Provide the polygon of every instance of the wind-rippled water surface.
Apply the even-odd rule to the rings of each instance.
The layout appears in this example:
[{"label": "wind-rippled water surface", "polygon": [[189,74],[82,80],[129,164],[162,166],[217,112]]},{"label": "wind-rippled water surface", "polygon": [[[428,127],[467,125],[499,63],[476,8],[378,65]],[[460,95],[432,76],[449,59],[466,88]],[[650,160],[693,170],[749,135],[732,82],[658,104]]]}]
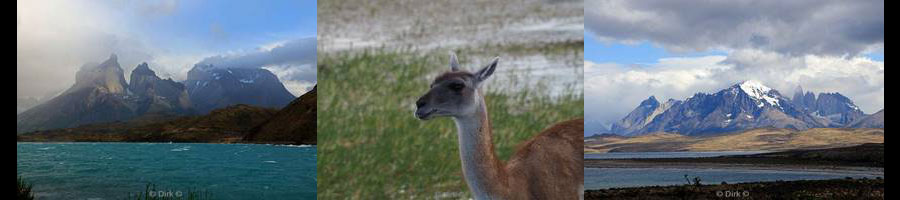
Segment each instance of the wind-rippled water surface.
[{"label": "wind-rippled water surface", "polygon": [[130,195],[144,192],[148,184],[155,184],[158,191],[182,192],[197,191],[210,194],[215,199],[315,199],[317,190],[316,153],[316,146],[287,146],[244,144],[173,144],[151,143],[17,143],[17,175],[34,185],[35,196],[39,199],[123,199]]}]

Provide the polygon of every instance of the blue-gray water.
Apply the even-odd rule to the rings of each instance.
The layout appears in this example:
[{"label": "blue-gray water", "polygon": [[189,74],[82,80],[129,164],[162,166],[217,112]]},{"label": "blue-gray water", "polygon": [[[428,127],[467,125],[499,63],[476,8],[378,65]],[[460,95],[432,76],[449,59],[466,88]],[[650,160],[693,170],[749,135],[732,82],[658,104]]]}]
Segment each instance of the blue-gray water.
[{"label": "blue-gray water", "polygon": [[[691,177],[700,177],[703,184],[718,184],[724,181],[730,183],[787,180],[810,180],[831,179],[849,177],[859,178],[864,177],[868,178],[883,177],[883,174],[860,172],[856,173],[833,171],[799,171],[795,169],[789,170],[767,170],[745,169],[705,169],[701,168],[691,169],[656,168],[585,168],[585,189],[597,189],[665,185],[680,185],[687,184],[684,175]],[[753,154],[759,152],[647,152],[645,153],[585,154],[585,158],[606,159],[637,158],[666,158],[689,157],[705,157],[725,155]]]},{"label": "blue-gray water", "polygon": [[157,191],[180,192],[185,193],[190,190],[204,191],[217,199],[315,199],[317,190],[316,179],[316,146],[306,147],[242,144],[175,144],[153,143],[17,143],[17,175],[34,185],[35,196],[39,199],[122,199],[132,194],[144,192],[148,182],[157,185]]}]

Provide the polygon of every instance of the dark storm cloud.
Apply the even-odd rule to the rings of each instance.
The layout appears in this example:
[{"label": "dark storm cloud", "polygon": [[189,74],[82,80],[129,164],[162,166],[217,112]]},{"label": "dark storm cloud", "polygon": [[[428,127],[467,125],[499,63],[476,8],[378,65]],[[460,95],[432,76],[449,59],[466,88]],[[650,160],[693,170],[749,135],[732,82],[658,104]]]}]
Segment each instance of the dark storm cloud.
[{"label": "dark storm cloud", "polygon": [[197,64],[205,65],[210,64],[215,67],[236,68],[256,68],[277,65],[298,65],[314,63],[316,58],[316,38],[306,38],[289,41],[270,50],[264,50],[247,54],[235,55],[215,56],[206,58]]},{"label": "dark storm cloud", "polygon": [[703,51],[713,49],[742,49],[751,48],[778,52],[793,55],[814,54],[837,55],[855,55],[874,45],[884,44],[884,1],[870,0],[852,1],[818,0],[767,1],[745,0],[719,1],[715,0],[679,1],[659,0],[632,1],[616,0],[589,0],[585,5],[585,24],[587,29],[601,39],[617,41],[647,41],[659,44],[671,51]]}]

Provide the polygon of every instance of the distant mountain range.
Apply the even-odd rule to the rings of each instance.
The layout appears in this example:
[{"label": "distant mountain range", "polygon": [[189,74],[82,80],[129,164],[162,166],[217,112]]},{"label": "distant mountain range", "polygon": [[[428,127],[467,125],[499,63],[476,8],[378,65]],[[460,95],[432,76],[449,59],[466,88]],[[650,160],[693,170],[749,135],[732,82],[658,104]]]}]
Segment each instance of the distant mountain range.
[{"label": "distant mountain range", "polygon": [[203,142],[226,143],[253,143],[300,144],[316,144],[316,90],[314,89],[298,98],[288,106],[280,110],[239,104],[213,110],[207,114],[196,116],[146,115],[126,121],[87,124],[72,128],[65,128],[30,132],[26,134],[17,135],[17,141],[46,142]]},{"label": "distant mountain range", "polygon": [[685,100],[670,99],[665,102],[660,102],[653,96],[641,102],[639,106],[621,120],[612,125],[610,132],[618,134],[633,136],[661,132],[695,136],[713,135],[758,128],[785,128],[799,130],[818,128],[856,127],[861,128],[883,128],[883,110],[880,118],[875,115],[871,117],[865,114],[848,98],[838,93],[820,93],[817,98],[813,93],[799,90],[793,99],[788,99],[775,90],[755,81],[744,81],[713,94],[698,93]]},{"label": "distant mountain range", "polygon": [[210,65],[196,65],[188,74],[185,84],[191,100],[200,113],[206,113],[214,109],[236,104],[245,104],[273,108],[281,108],[287,105],[295,98],[284,86],[273,73],[265,69],[257,68],[220,68]]},{"label": "distant mountain range", "polygon": [[273,109],[281,109],[295,98],[284,86],[275,75],[267,70],[258,68],[229,68],[197,65],[190,72],[187,79],[184,83],[159,78],[147,63],[140,64],[131,72],[131,84],[126,82],[123,71],[114,53],[105,61],[99,64],[86,64],[76,73],[76,83],[63,93],[47,101],[22,112],[17,115],[17,133],[77,127],[83,125],[100,123],[121,122],[143,118],[150,118],[158,116],[187,116],[208,114],[213,110],[239,104],[243,104]]}]

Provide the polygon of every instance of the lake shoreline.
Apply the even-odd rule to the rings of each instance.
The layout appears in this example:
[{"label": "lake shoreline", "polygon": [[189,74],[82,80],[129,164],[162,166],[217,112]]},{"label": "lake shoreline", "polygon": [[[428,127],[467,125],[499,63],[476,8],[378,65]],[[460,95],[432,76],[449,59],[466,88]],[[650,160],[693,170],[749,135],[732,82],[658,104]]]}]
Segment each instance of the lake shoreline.
[{"label": "lake shoreline", "polygon": [[619,168],[660,166],[665,167],[680,167],[695,168],[699,167],[718,168],[726,168],[735,167],[744,168],[748,167],[753,168],[822,169],[857,168],[881,168],[883,174],[884,162],[884,143],[870,143],[856,146],[822,149],[801,149],[776,152],[741,155],[732,155],[708,157],[643,158],[601,159],[585,159],[585,168],[610,168],[615,167]]},{"label": "lake shoreline", "polygon": [[260,144],[283,145],[316,145],[316,143],[299,143],[288,141],[246,141],[240,138],[224,138],[209,140],[143,140],[126,138],[127,134],[79,134],[67,135],[69,139],[59,139],[57,135],[31,135],[25,134],[23,135],[17,135],[17,142],[50,143],[196,143],[219,144]]},{"label": "lake shoreline", "polygon": [[257,143],[235,142],[174,142],[166,142],[144,141],[17,141],[17,143],[47,144],[88,144],[92,143],[113,144],[242,144],[263,145],[301,147],[316,147],[318,144],[303,144],[281,143]]},{"label": "lake shoreline", "polygon": [[585,191],[584,199],[642,199],[646,200],[661,199],[721,199],[725,198],[738,199],[871,199],[884,199],[884,178],[870,179],[853,179],[845,178],[843,179],[782,181],[754,182],[731,184],[696,184],[692,183],[678,186],[652,186],[590,190]]}]

